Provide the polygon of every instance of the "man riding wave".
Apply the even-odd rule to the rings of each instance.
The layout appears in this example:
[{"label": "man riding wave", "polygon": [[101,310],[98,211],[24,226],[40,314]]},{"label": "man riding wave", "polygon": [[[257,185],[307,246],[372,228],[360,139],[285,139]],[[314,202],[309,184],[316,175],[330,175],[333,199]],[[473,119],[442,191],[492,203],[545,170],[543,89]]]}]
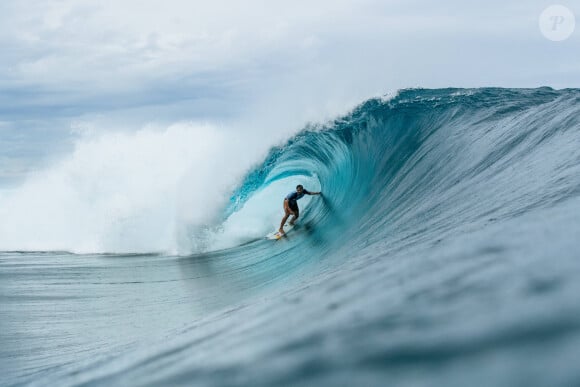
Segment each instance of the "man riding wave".
[{"label": "man riding wave", "polygon": [[297,185],[296,190],[287,195],[284,201],[283,206],[285,213],[280,225],[279,232],[281,235],[285,234],[283,227],[285,225],[286,221],[290,215],[294,215],[293,216],[289,223],[292,227],[296,221],[299,216],[299,210],[297,200],[301,199],[305,195],[320,195],[322,192],[310,192],[304,189],[303,185]]}]

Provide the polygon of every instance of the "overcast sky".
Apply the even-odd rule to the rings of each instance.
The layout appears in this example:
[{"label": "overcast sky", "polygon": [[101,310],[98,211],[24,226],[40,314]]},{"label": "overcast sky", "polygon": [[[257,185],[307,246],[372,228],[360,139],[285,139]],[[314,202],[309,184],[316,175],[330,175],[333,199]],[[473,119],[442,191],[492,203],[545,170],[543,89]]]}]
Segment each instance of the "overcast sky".
[{"label": "overcast sky", "polygon": [[[322,120],[343,113],[365,99],[408,87],[479,87],[484,86],[527,87],[550,86],[555,88],[580,87],[580,31],[561,43],[550,41],[541,34],[537,18],[553,2],[535,0],[443,1],[421,0],[244,1],[134,0],[2,0],[0,6],[0,160],[5,177],[26,170],[26,161],[60,147],[78,126],[93,124],[100,128],[136,127],[152,122],[174,122],[182,120],[206,120],[220,122],[252,122],[258,125],[279,125],[281,131],[298,129],[304,122]],[[579,2],[559,1],[578,16],[580,12]]]}]

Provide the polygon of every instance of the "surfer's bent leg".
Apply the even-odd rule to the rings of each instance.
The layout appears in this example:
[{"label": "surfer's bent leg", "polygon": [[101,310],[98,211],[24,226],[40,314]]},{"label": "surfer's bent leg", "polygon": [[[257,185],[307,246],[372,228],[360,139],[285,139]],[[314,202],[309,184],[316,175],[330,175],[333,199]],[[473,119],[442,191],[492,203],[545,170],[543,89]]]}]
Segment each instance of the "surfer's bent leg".
[{"label": "surfer's bent leg", "polygon": [[294,226],[296,220],[298,219],[299,215],[299,210],[296,206],[296,208],[292,208],[293,212],[293,216],[289,223],[290,225]]},{"label": "surfer's bent leg", "polygon": [[284,234],[283,226],[284,226],[289,216],[293,213],[290,208],[288,204],[288,202],[285,198],[283,205],[285,213],[284,217],[282,219],[279,230],[279,233]]},{"label": "surfer's bent leg", "polygon": [[286,213],[282,219],[279,230],[279,233],[283,234],[284,233],[283,226],[285,225],[286,221],[290,215],[290,213]]}]

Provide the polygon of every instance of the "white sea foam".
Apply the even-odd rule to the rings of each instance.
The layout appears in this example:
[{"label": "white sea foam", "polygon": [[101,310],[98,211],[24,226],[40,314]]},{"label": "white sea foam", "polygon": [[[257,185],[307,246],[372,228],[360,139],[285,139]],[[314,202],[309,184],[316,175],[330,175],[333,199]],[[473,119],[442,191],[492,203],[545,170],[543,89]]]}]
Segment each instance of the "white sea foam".
[{"label": "white sea foam", "polygon": [[146,128],[130,133],[108,133],[83,137],[77,143],[73,152],[54,165],[33,174],[19,188],[4,192],[0,206],[0,250],[63,250],[81,253],[106,252],[169,252],[188,253],[207,246],[192,246],[190,233],[215,226],[232,190],[249,167],[264,154],[266,141],[258,142],[249,150],[253,139],[232,134],[232,130],[208,124],[178,123],[163,129]]}]

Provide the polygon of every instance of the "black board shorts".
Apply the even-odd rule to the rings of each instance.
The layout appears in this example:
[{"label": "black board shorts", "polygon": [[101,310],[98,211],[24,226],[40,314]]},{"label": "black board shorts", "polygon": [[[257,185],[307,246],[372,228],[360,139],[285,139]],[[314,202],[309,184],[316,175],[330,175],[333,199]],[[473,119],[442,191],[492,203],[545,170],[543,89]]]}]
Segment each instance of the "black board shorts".
[{"label": "black board shorts", "polygon": [[289,200],[288,203],[289,204],[289,208],[293,211],[298,211],[298,206],[296,201],[293,201]]}]

